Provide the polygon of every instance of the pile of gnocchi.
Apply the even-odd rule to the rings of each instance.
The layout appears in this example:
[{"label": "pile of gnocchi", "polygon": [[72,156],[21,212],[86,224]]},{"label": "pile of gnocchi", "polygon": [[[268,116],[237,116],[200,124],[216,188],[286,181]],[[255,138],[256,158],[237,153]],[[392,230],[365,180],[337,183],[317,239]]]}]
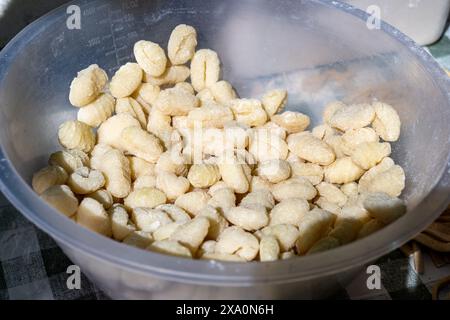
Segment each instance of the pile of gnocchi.
[{"label": "pile of gnocchi", "polygon": [[221,63],[217,53],[208,49],[197,50],[197,32],[192,26],[179,25],[172,31],[166,52],[158,44],[148,41],[138,41],[133,48],[136,61],[121,66],[110,81],[105,71],[97,65],[92,65],[81,71],[71,83],[69,101],[78,111],[77,120],[67,121],[59,127],[58,138],[63,150],[51,154],[47,166],[33,176],[32,185],[36,193],[50,205],[80,225],[105,236],[135,247],[181,257],[230,261],[271,261],[316,253],[344,245],[375,232],[403,215],[407,211],[404,202],[398,198],[405,186],[404,170],[390,158],[392,142],[399,140],[401,124],[399,116],[393,107],[381,102],[348,105],[341,102],[331,102],[324,108],[324,123],[307,132],[311,119],[302,113],[284,110],[287,100],[287,91],[280,89],[270,90],[260,99],[239,98],[230,83],[220,79]]}]

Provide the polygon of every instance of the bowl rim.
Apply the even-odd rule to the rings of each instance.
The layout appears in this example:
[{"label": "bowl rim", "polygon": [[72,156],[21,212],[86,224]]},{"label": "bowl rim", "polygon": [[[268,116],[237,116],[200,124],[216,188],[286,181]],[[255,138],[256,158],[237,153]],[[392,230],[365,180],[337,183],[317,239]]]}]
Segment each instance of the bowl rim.
[{"label": "bowl rim", "polygon": [[[306,257],[263,263],[258,262],[242,263],[183,259],[134,248],[99,235],[79,226],[72,221],[61,215],[39,198],[18,173],[4,151],[0,145],[0,189],[12,204],[39,228],[48,233],[61,245],[91,258],[100,260],[129,271],[146,274],[165,279],[179,282],[221,286],[245,286],[257,284],[273,284],[312,279],[345,271],[358,266],[362,266],[395,249],[412,238],[438,217],[450,201],[448,193],[440,191],[450,188],[450,151],[447,157],[447,162],[430,192],[413,211],[422,210],[425,205],[433,208],[431,214],[423,215],[412,225],[404,217],[374,234],[365,238],[335,249]],[[444,71],[432,57],[412,40],[392,26],[382,20],[381,27],[383,31],[406,47],[418,59],[435,82],[442,93],[450,101],[449,79]],[[69,5],[83,3],[87,0],[75,0],[53,10],[29,25],[11,40],[0,53],[0,85],[7,72],[8,62],[45,24],[57,20],[61,12]],[[365,21],[369,17],[367,13],[348,4],[331,0],[307,0],[310,2],[336,9]],[[47,212],[50,219],[43,219],[34,214],[34,212]],[[372,241],[376,238],[385,240]]]}]

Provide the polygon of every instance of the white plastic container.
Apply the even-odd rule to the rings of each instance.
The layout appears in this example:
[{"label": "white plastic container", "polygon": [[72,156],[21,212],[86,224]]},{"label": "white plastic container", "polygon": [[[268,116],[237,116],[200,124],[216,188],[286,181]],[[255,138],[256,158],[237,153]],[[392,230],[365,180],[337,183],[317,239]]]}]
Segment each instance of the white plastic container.
[{"label": "white plastic container", "polygon": [[370,6],[375,5],[380,7],[381,11],[381,19],[391,24],[407,35],[421,45],[428,45],[438,40],[444,31],[450,8],[450,0],[343,0],[365,11]]}]

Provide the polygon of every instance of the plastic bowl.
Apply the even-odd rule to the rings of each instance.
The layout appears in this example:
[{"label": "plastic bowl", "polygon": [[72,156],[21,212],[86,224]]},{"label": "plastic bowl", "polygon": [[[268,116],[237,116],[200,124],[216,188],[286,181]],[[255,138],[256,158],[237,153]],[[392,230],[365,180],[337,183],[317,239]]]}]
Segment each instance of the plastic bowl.
[{"label": "plastic bowl", "polygon": [[[113,298],[306,298],[321,297],[332,292],[338,281],[346,281],[367,263],[396,248],[413,237],[436,218],[449,201],[450,172],[448,163],[450,139],[450,108],[447,77],[431,57],[401,33],[383,22],[379,31],[366,28],[366,14],[348,5],[333,1],[264,0],[122,1],[74,1],[81,9],[81,30],[68,30],[66,7],[59,8],[27,27],[0,54],[0,188],[13,204],[32,222],[51,235],[88,277]],[[224,66],[223,77],[235,85],[241,96],[257,97],[270,87],[287,87],[291,96],[288,108],[309,113],[317,125],[324,103],[338,98],[350,103],[379,99],[396,106],[403,123],[402,138],[394,147],[393,158],[404,167],[407,175],[407,187],[404,194],[409,210],[405,216],[372,236],[325,253],[269,263],[232,263],[186,260],[132,248],[90,232],[54,211],[30,189],[31,174],[46,164],[48,155],[59,148],[56,135],[58,125],[66,120],[75,118],[76,112],[68,103],[69,84],[77,71],[93,63],[98,63],[112,74],[118,66],[132,59],[132,45],[139,39],[148,39],[165,45],[172,29],[179,23],[193,24],[199,32],[199,47],[214,48],[220,55]]]}]

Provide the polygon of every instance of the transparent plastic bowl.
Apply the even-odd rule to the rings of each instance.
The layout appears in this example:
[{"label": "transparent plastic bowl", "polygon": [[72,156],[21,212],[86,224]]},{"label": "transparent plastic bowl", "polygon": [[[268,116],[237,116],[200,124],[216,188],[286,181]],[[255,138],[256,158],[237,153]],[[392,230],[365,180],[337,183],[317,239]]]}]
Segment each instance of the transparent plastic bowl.
[{"label": "transparent plastic bowl", "polygon": [[[450,108],[447,77],[431,57],[397,30],[383,23],[381,30],[369,30],[366,26],[366,14],[336,1],[261,0],[127,1],[74,1],[82,8],[81,30],[69,30],[66,25],[66,6],[55,10],[23,30],[0,54],[0,189],[18,209],[37,226],[51,235],[84,273],[112,298],[306,298],[321,297],[332,292],[339,281],[347,281],[367,263],[396,248],[413,237],[436,218],[449,201]],[[325,253],[270,263],[232,263],[186,260],[132,248],[90,232],[57,213],[39,198],[29,186],[33,172],[45,165],[49,154],[59,148],[56,135],[58,125],[66,120],[75,118],[77,110],[68,104],[69,84],[77,71],[93,63],[98,63],[112,74],[118,66],[132,59],[132,46],[135,41],[144,38],[166,45],[171,31],[179,22],[194,25],[199,33],[199,47],[212,48],[220,54],[223,64],[223,77],[235,85],[241,96],[257,97],[270,87],[287,87],[290,94],[289,109],[307,112],[318,123],[324,103],[338,98],[350,103],[377,98],[395,106],[403,122],[402,139],[394,145],[393,158],[406,169],[407,185],[404,195],[410,209],[405,216],[372,236]]]}]

